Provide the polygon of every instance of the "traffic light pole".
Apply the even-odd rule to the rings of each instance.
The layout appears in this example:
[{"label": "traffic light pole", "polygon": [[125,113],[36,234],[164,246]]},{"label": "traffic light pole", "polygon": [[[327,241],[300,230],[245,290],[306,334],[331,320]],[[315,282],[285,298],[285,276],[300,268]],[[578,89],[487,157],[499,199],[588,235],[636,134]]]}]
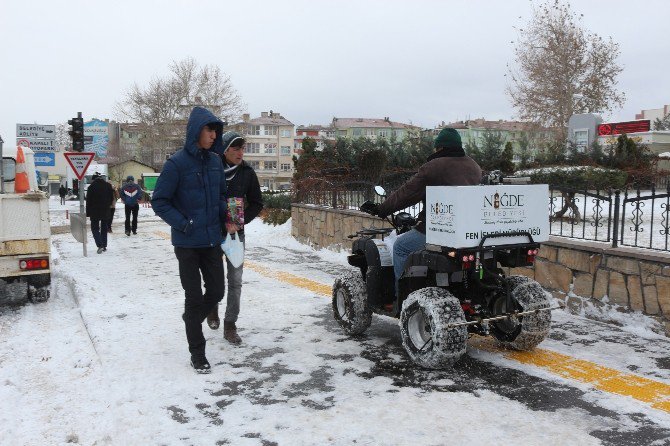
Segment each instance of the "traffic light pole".
[{"label": "traffic light pole", "polygon": [[[85,207],[85,201],[84,192],[86,181],[85,174],[79,182],[79,191],[80,211],[80,215],[82,218],[83,223],[82,226],[83,253],[84,257],[87,257],[87,221]],[[78,112],[78,118],[83,120],[82,116],[82,112]],[[83,141],[83,134],[82,139]]]},{"label": "traffic light pole", "polygon": [[3,145],[4,141],[0,135],[0,194],[4,194],[5,192],[4,175],[3,154]]}]

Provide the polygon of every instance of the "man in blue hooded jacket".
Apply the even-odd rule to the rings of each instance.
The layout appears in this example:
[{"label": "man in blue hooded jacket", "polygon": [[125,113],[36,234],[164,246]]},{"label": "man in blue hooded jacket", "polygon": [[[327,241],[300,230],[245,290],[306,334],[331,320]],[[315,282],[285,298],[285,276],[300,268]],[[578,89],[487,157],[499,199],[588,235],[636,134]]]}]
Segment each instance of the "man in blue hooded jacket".
[{"label": "man in blue hooded jacket", "polygon": [[[202,330],[202,323],[212,308],[222,300],[224,293],[224,270],[221,243],[226,214],[226,181],[221,160],[211,149],[221,144],[223,122],[206,109],[196,106],[189,116],[185,146],[167,160],[157,181],[152,200],[152,206],[156,214],[171,226],[171,239],[178,262],[180,279],[185,292],[185,310],[183,316],[191,359],[191,364],[198,373],[210,373],[210,365],[205,356],[205,340]],[[201,285],[201,273],[205,290],[203,295]]]}]

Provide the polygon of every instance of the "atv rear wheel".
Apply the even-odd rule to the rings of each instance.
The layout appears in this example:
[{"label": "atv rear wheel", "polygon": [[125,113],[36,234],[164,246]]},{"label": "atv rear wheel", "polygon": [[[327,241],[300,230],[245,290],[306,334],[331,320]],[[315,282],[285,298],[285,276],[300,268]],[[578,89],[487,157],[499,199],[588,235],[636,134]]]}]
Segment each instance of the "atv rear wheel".
[{"label": "atv rear wheel", "polygon": [[354,335],[362,334],[371,324],[372,315],[367,298],[366,285],[359,271],[350,271],[338,277],[333,285],[332,304],[334,316],[337,321],[347,334]]},{"label": "atv rear wheel", "polygon": [[429,287],[412,292],[403,303],[400,321],[402,342],[405,349],[413,362],[423,367],[431,369],[439,369],[451,367],[465,353],[468,336],[466,325],[448,329],[447,324],[465,322],[465,316],[458,299],[446,290],[436,287]]},{"label": "atv rear wheel", "polygon": [[[518,350],[532,350],[547,337],[551,322],[551,311],[542,311],[537,313],[522,316],[509,320],[504,320],[499,323],[494,323],[493,334],[504,346]],[[528,311],[541,308],[548,308],[550,303],[543,288],[536,281],[524,276],[510,276],[505,279],[509,285],[510,292],[514,301],[518,303],[521,311]]]}]

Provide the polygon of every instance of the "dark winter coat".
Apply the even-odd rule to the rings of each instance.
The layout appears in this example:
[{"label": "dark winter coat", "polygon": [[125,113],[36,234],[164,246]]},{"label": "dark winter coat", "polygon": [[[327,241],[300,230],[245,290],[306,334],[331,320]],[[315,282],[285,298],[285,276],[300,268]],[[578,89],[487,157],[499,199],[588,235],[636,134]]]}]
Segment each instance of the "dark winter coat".
[{"label": "dark winter coat", "polygon": [[[216,246],[222,242],[222,224],[225,220],[226,202],[226,182],[220,157],[210,151],[221,146],[221,130],[223,123],[209,111],[201,107],[195,107],[191,113],[187,126],[187,133],[184,147],[167,160],[157,181],[152,200],[152,206],[156,214],[171,226],[172,244],[177,247],[195,248]],[[206,150],[198,147],[197,142],[201,131],[206,124],[215,124],[219,127],[212,149]]]},{"label": "dark winter coat", "polygon": [[113,200],[114,193],[112,187],[108,182],[101,178],[98,178],[91,183],[86,193],[86,216],[91,218],[93,220],[105,220],[109,218],[110,206]]},{"label": "dark winter coat", "polygon": [[[258,216],[263,207],[263,201],[259,183],[257,176],[253,168],[244,161],[240,165],[226,175],[227,187],[227,197],[231,198],[235,197],[244,199],[244,220],[245,224],[249,223]],[[214,150],[221,156],[225,170],[233,166],[227,166],[224,153],[234,140],[242,138],[242,136],[238,133],[230,131],[224,134],[222,138],[222,145]]]},{"label": "dark winter coat", "polygon": [[421,200],[423,204],[423,209],[418,217],[419,223],[415,228],[425,234],[425,212],[426,186],[451,186],[476,185],[481,183],[481,170],[478,164],[471,158],[465,155],[464,150],[451,148],[441,150],[431,155],[426,163],[420,167],[418,172],[399,189],[388,197],[378,208],[378,214],[382,217],[416,204]]},{"label": "dark winter coat", "polygon": [[144,192],[142,190],[139,185],[133,182],[127,182],[122,188],[119,194],[122,201],[125,205],[133,207],[138,205],[139,200],[143,197]]},{"label": "dark winter coat", "polygon": [[67,188],[63,185],[62,184],[59,188],[59,196],[62,198],[66,196],[67,194]]}]

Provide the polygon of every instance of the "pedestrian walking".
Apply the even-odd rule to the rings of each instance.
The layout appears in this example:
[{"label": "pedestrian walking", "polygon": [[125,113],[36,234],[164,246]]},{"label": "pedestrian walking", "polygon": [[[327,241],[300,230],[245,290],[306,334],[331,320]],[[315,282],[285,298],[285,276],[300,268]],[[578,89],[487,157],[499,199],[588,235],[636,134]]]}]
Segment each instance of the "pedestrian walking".
[{"label": "pedestrian walking", "polygon": [[60,204],[63,205],[65,204],[65,198],[67,194],[67,189],[64,184],[61,184],[59,188]]},{"label": "pedestrian walking", "polygon": [[106,181],[97,173],[92,178],[93,180],[86,193],[86,216],[90,218],[91,224],[91,231],[97,247],[97,253],[100,254],[107,249],[107,225],[109,217],[109,208],[113,198],[113,190],[110,184]]},{"label": "pedestrian walking", "polygon": [[[119,194],[125,205],[125,233],[128,237],[132,233],[137,235],[137,221],[139,209],[139,200],[143,197],[144,193],[140,187],[134,181],[134,176],[129,175]],[[131,214],[132,216],[132,222],[131,219]]]},{"label": "pedestrian walking", "polygon": [[[236,232],[241,242],[245,242],[244,225],[251,222],[259,214],[263,207],[263,201],[258,178],[253,168],[243,160],[245,148],[245,140],[240,134],[232,131],[224,134],[222,138],[222,146],[215,149],[222,158],[227,186],[228,215],[236,213],[231,211],[231,202],[236,208],[240,207],[244,210],[237,215],[242,221],[228,223],[234,225],[228,232]],[[239,315],[242,284],[243,264],[236,268],[226,258],[227,293],[223,335],[225,339],[232,344],[241,344],[241,339],[237,331],[236,323]],[[217,329],[220,324],[217,304],[206,318],[210,329]]]},{"label": "pedestrian walking", "polygon": [[[189,116],[184,147],[167,160],[157,181],[151,204],[155,213],[171,226],[171,239],[179,267],[179,274],[185,297],[183,318],[191,359],[191,366],[199,373],[209,373],[211,368],[205,354],[206,341],[202,331],[202,323],[215,305],[224,297],[224,281],[223,252],[221,248],[222,232],[226,216],[226,183],[221,158],[210,151],[213,146],[221,146],[223,123],[205,108],[195,107]],[[204,293],[200,282],[204,282]]]},{"label": "pedestrian walking", "polygon": [[110,181],[111,182],[109,182],[112,187],[113,191],[113,200],[111,205],[110,208],[108,224],[108,233],[112,233],[112,225],[115,213],[116,208],[116,204],[119,198],[119,194],[118,187]]}]

